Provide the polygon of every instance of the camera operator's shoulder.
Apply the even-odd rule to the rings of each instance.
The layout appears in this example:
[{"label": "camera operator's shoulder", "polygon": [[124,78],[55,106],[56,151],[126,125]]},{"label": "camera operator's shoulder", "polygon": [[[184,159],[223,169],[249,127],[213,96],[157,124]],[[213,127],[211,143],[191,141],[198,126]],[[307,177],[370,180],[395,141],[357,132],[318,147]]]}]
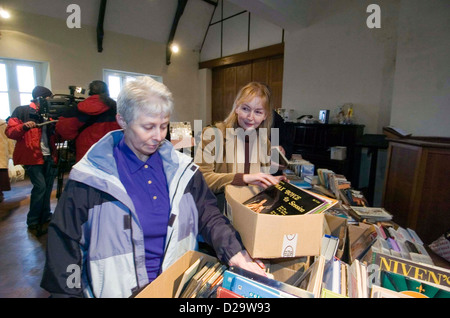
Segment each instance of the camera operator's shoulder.
[{"label": "camera operator's shoulder", "polygon": [[10,118],[14,118],[15,117],[20,118],[27,114],[31,111],[35,112],[33,111],[35,110],[28,105],[22,105],[17,107],[16,107],[10,117]]}]

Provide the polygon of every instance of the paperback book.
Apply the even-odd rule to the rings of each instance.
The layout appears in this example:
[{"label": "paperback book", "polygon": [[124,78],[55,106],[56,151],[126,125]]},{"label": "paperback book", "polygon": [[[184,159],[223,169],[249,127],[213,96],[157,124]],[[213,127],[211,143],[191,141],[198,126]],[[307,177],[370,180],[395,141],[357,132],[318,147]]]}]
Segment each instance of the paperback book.
[{"label": "paperback book", "polygon": [[393,216],[383,208],[379,207],[352,206],[349,209],[349,213],[356,219],[360,222],[365,220],[369,223],[373,223],[392,220]]}]

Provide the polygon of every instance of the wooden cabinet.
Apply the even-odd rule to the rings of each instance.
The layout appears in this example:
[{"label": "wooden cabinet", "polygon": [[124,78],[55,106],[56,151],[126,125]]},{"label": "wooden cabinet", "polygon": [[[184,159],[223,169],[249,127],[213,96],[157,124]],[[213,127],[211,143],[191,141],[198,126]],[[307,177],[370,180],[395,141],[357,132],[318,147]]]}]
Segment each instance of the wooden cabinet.
[{"label": "wooden cabinet", "polygon": [[404,139],[389,140],[389,144],[385,182],[383,192],[383,206],[394,215],[394,221],[403,227],[408,227],[415,230],[424,243],[429,244],[450,228],[450,138],[421,137]]},{"label": "wooden cabinet", "polygon": [[[364,129],[364,125],[319,124],[311,124],[287,123],[292,127],[293,135],[293,153],[301,154],[303,158],[314,164],[316,168],[326,168],[338,173],[345,175],[348,180],[351,181],[353,186],[357,188],[359,179],[360,159],[361,148],[357,147],[357,143],[363,134]],[[331,160],[330,149],[336,146],[342,146],[346,147],[346,160]]]}]

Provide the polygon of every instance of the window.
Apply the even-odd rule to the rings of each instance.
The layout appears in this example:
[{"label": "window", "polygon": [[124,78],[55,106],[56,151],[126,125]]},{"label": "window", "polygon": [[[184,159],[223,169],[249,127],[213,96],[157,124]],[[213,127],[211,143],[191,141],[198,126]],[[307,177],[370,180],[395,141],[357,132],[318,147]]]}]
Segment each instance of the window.
[{"label": "window", "polygon": [[133,80],[139,76],[149,76],[157,81],[162,82],[162,76],[147,75],[149,74],[134,73],[121,71],[111,70],[104,70],[103,75],[104,81],[108,86],[110,97],[116,100],[119,93],[123,86],[129,81]]},{"label": "window", "polygon": [[8,88],[7,82],[6,65],[2,63],[3,64],[0,64],[0,112],[0,118],[5,119],[10,115],[9,107],[10,107]]},{"label": "window", "polygon": [[32,90],[37,85],[43,85],[41,73],[42,71],[42,63],[22,60],[6,59],[0,59],[0,118],[5,119],[9,117],[14,108],[20,105],[28,105],[32,98]]}]

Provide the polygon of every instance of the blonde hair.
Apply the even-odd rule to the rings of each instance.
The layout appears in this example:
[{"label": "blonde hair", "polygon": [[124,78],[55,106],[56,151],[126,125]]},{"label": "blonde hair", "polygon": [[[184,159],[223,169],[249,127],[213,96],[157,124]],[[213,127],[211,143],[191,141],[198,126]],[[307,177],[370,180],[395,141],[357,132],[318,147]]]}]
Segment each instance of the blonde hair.
[{"label": "blonde hair", "polygon": [[262,101],[264,109],[266,113],[266,119],[262,122],[258,128],[266,128],[269,133],[272,122],[272,107],[271,94],[270,90],[268,86],[262,83],[256,82],[251,82],[246,85],[240,89],[234,101],[233,106],[231,111],[227,117],[224,121],[227,128],[238,128],[238,123],[236,111],[237,108],[244,103],[249,101],[258,96]]}]

